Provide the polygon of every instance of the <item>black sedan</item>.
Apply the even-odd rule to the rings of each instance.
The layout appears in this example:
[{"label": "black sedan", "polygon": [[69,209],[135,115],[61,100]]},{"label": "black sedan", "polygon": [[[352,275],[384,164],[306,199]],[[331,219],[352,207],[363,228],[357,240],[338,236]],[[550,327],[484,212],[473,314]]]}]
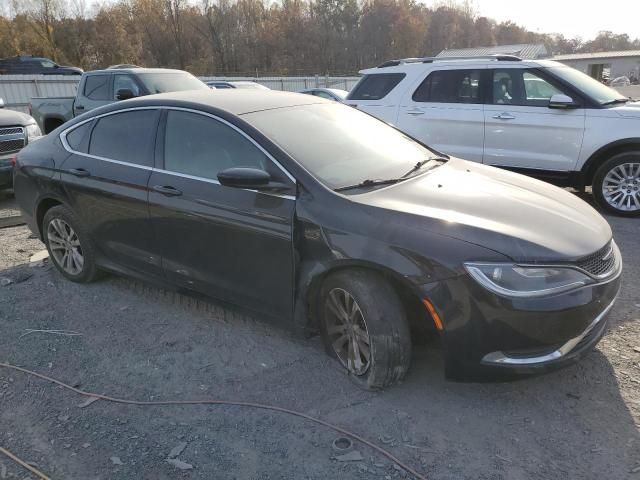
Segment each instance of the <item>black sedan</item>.
[{"label": "black sedan", "polygon": [[620,288],[621,258],[606,220],[573,194],[524,176],[446,156],[428,148],[390,126],[353,108],[306,95],[228,90],[169,93],[120,102],[81,115],[19,153],[14,181],[17,200],[33,231],[46,243],[51,259],[62,275],[75,282],[90,282],[103,270],[130,275],[201,293],[254,310],[306,332],[320,332],[329,351],[364,388],[381,388],[402,379],[410,366],[412,337],[425,334],[428,325],[442,337],[446,374],[455,379],[535,373],[570,363],[592,348],[605,332],[606,316]]}]

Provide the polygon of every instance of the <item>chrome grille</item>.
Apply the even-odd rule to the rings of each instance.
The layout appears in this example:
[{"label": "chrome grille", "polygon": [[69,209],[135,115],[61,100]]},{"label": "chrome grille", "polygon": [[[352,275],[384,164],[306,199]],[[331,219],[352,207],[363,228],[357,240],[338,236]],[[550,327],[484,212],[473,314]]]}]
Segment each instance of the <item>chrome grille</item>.
[{"label": "chrome grille", "polygon": [[0,128],[0,136],[7,135],[12,135],[19,134],[23,135],[23,129],[20,127],[10,127],[8,128]]},{"label": "chrome grille", "polygon": [[24,129],[21,127],[7,127],[3,128],[0,128],[0,154],[16,152],[25,147],[25,138]]},{"label": "chrome grille", "polygon": [[602,277],[607,275],[612,272],[616,264],[615,251],[613,247],[613,243],[609,242],[605,247],[592,254],[585,257],[577,261],[577,266],[592,275],[598,277]]},{"label": "chrome grille", "polygon": [[16,140],[2,141],[0,137],[0,153],[9,153],[18,151],[24,147],[24,140]]}]

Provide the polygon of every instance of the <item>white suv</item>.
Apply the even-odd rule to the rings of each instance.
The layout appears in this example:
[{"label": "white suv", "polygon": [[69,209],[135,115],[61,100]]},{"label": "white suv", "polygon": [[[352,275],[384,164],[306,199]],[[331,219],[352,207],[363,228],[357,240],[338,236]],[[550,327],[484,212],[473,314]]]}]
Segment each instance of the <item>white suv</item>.
[{"label": "white suv", "polygon": [[524,60],[511,56],[487,56],[483,57],[409,59],[388,61],[378,67],[360,71],[364,76],[350,93],[345,102],[394,125],[416,139],[442,152],[465,159],[509,169],[582,190],[590,184],[599,205],[608,211],[627,216],[640,216],[640,102],[633,103],[621,94],[576,70],[553,61]]}]

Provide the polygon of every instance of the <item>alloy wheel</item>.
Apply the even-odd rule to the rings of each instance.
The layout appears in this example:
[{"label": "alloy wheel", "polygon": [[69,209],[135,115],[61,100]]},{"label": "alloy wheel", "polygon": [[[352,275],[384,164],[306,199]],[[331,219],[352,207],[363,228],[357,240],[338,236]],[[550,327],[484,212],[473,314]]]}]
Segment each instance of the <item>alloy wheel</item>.
[{"label": "alloy wheel", "polygon": [[51,253],[58,266],[71,275],[77,275],[81,273],[84,265],[84,257],[78,236],[71,226],[66,222],[59,218],[54,218],[49,222],[47,230],[47,237]]},{"label": "alloy wheel", "polygon": [[340,288],[333,288],[327,296],[325,304],[325,313],[327,332],[331,345],[341,363],[352,373],[359,376],[364,375],[370,366],[371,356],[370,338],[363,313],[355,299],[349,292]]},{"label": "alloy wheel", "polygon": [[602,193],[608,204],[617,210],[629,212],[633,212],[640,211],[640,162],[632,162],[618,165],[611,169],[606,175],[602,184]]}]

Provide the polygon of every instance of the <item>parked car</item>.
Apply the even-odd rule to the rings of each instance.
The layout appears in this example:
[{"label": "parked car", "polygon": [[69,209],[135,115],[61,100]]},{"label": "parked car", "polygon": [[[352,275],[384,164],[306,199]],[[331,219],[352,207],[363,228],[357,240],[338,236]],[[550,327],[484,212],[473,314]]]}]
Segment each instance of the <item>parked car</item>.
[{"label": "parked car", "polygon": [[84,73],[79,84],[76,97],[33,97],[30,106],[31,112],[43,132],[47,134],[74,117],[100,106],[134,97],[167,92],[199,89],[208,90],[206,85],[188,72],[168,69],[126,68],[119,68],[115,66],[104,70],[99,70]]},{"label": "parked car", "polygon": [[540,372],[568,364],[590,351],[606,330],[606,316],[620,288],[621,260],[608,223],[589,205],[567,191],[521,175],[440,154],[369,115],[335,102],[285,92],[193,92],[149,96],[99,108],[21,151],[16,159],[15,188],[16,198],[31,229],[46,243],[52,262],[63,276],[74,282],[90,282],[102,269],[166,283],[247,307],[306,331],[320,330],[328,350],[364,388],[382,388],[403,378],[411,362],[411,333],[432,326],[442,338],[447,376],[462,379]]},{"label": "parked car", "polygon": [[0,74],[32,74],[55,75],[81,75],[84,71],[80,68],[69,66],[61,66],[49,59],[45,58],[29,56],[17,56],[9,58],[0,59]]},{"label": "parked car", "polygon": [[473,161],[516,171],[564,185],[582,189],[591,184],[595,200],[606,211],[627,216],[640,216],[640,102],[633,102],[618,92],[574,69],[553,61],[525,60],[510,56],[489,56],[485,57],[408,59],[385,62],[380,67],[362,70],[363,77],[346,98],[347,103],[394,124],[403,131],[443,152]]},{"label": "parked car", "polygon": [[631,85],[630,79],[629,78],[625,76],[620,76],[622,77],[617,77],[612,80],[609,82],[609,86],[614,87],[627,86]]},{"label": "parked car", "polygon": [[30,142],[32,142],[41,136],[41,132],[33,118],[26,114],[4,108],[4,100],[0,97],[0,189],[12,188],[13,180],[13,160],[17,152]]},{"label": "parked car", "polygon": [[256,82],[248,81],[207,81],[205,82],[210,88],[221,89],[251,89],[270,90],[269,88],[263,85]]},{"label": "parked car", "polygon": [[310,88],[299,91],[301,93],[311,95],[323,98],[330,100],[337,101],[341,102],[345,100],[349,92],[345,90],[340,89],[326,88]]}]

